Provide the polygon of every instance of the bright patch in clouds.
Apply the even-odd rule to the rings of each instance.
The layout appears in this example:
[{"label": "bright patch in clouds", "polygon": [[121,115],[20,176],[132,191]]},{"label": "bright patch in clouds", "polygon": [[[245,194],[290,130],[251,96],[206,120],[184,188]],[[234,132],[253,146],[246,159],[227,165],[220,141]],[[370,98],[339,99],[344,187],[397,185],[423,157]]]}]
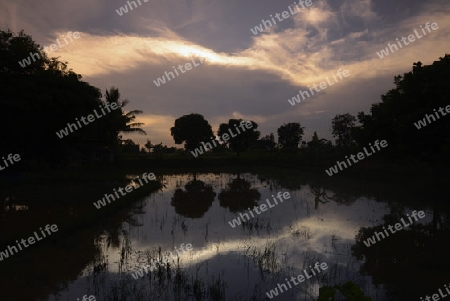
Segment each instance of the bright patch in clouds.
[{"label": "bright patch in clouds", "polygon": [[[202,113],[214,127],[233,117],[258,121],[262,136],[274,131],[283,123],[300,121],[306,129],[329,133],[330,119],[333,114],[368,110],[372,102],[380,101],[380,95],[391,89],[393,76],[410,71],[414,62],[420,61],[424,64],[430,64],[449,51],[448,42],[450,35],[450,3],[438,0],[379,1],[367,0],[312,0],[313,5],[255,36],[249,30],[272,14],[286,10],[294,1],[251,0],[245,1],[202,0],[181,0],[177,4],[156,0],[151,0],[122,17],[118,17],[115,9],[126,4],[124,0],[99,1],[75,0],[59,1],[51,0],[45,5],[23,0],[0,3],[0,26],[18,31],[23,28],[41,45],[50,45],[59,36],[70,31],[79,31],[81,37],[50,55],[69,62],[69,67],[102,90],[114,83],[124,97],[130,99],[132,108],[143,110],[146,115],[138,115],[137,122],[145,122],[144,129],[150,134],[138,140],[149,139],[173,145],[170,128],[177,117],[194,112]],[[310,85],[317,84],[332,76],[339,68],[350,70],[351,77],[332,86],[319,95],[293,108],[285,101]],[[398,38],[410,34],[426,22],[437,22],[440,29],[383,59],[375,54]],[[175,67],[197,57],[205,58],[203,65],[172,80],[159,89],[151,82]],[[317,128],[319,123],[310,116],[323,115],[322,128]]]}]

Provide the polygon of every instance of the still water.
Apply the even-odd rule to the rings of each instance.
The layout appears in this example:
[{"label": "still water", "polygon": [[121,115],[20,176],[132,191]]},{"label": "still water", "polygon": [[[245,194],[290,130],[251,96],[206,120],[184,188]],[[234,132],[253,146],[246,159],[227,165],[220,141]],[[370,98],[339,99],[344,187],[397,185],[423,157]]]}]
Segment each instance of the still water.
[{"label": "still water", "polygon": [[[163,189],[137,201],[132,210],[128,211],[116,230],[105,229],[94,242],[98,252],[72,282],[42,300],[76,300],[93,294],[97,300],[271,300],[267,293],[278,287],[278,296],[272,295],[273,300],[317,300],[320,287],[340,285],[350,281],[373,300],[417,300],[434,287],[439,289],[445,282],[445,272],[429,266],[435,261],[444,260],[448,266],[447,246],[434,254],[436,241],[431,237],[448,229],[448,215],[442,213],[436,222],[436,215],[431,208],[420,208],[401,205],[394,199],[383,199],[383,194],[358,192],[350,193],[354,187],[341,187],[335,191],[315,182],[290,184],[253,174],[205,174],[166,175],[162,177]],[[392,235],[370,247],[365,246],[361,240],[373,235],[373,227],[395,224],[400,218],[414,210],[423,210],[426,216],[408,229]],[[179,252],[178,256],[137,280],[130,275],[150,263],[150,259],[158,259],[182,245],[193,244],[190,252]],[[267,203],[267,198],[274,205],[273,197],[280,192],[289,192],[290,198],[234,227],[228,223],[255,206]],[[288,280],[305,274],[304,270],[312,276],[301,283],[286,285]],[[317,263],[326,263],[327,269],[312,275],[309,267]],[[419,279],[420,273],[434,279],[429,281]],[[346,300],[338,291],[333,300]]]}]

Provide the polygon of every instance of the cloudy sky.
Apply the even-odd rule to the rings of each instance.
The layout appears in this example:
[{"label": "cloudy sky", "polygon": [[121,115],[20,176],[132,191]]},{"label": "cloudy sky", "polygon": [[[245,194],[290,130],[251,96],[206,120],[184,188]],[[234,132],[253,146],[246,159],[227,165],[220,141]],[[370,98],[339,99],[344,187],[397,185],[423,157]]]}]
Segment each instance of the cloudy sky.
[{"label": "cloudy sky", "polygon": [[[218,125],[233,117],[256,121],[263,136],[273,132],[282,124],[288,122],[300,122],[306,131],[304,140],[310,141],[313,131],[317,131],[320,137],[331,139],[331,119],[337,114],[368,111],[371,104],[380,101],[380,96],[393,87],[393,76],[410,71],[414,61],[429,64],[450,52],[450,3],[445,0],[420,1],[416,0],[312,0],[312,5],[300,11],[256,35],[250,30],[272,15],[291,9],[296,12],[293,0],[141,0],[132,11],[125,0],[48,0],[44,1],[22,0],[0,0],[0,29],[23,30],[42,46],[48,46],[70,31],[79,31],[81,37],[50,54],[68,62],[70,67],[92,85],[104,90],[112,86],[119,87],[122,97],[131,100],[128,109],[140,109],[145,112],[137,120],[144,123],[148,136],[131,136],[135,141],[143,143],[148,139],[174,146],[169,130],[177,117],[194,112],[204,115],[216,132]],[[302,91],[333,76],[340,69],[347,69],[351,75],[294,106],[287,101]],[[376,54],[390,43],[414,33],[415,28],[422,37],[382,59]],[[153,81],[172,70],[172,66],[184,65],[193,59],[199,64],[157,88]],[[436,22],[439,28],[423,36],[420,26]],[[116,13],[122,6],[127,6],[128,13]],[[197,57],[202,57],[205,61],[200,65]]]}]

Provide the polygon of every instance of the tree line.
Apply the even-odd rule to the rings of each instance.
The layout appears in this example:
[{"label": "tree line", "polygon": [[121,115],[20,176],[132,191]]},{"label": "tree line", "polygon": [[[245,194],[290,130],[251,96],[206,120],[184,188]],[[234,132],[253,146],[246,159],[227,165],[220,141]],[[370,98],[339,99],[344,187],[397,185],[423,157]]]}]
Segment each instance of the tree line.
[{"label": "tree line", "polygon": [[[22,67],[17,63],[31,52],[38,52],[41,47],[22,31],[17,34],[0,30],[0,82],[1,92],[0,101],[4,113],[0,119],[1,138],[0,155],[19,153],[21,157],[46,162],[54,166],[63,165],[74,158],[83,159],[97,159],[102,156],[110,157],[120,152],[139,152],[139,146],[131,140],[122,138],[122,133],[145,133],[140,122],[136,122],[136,115],[141,114],[140,110],[126,111],[125,107],[130,101],[121,98],[118,88],[112,87],[103,94],[99,89],[82,80],[82,76],[68,68],[68,63],[43,55],[32,64]],[[449,104],[450,94],[448,88],[450,81],[450,55],[446,54],[430,65],[424,65],[420,62],[414,63],[411,71],[394,77],[395,87],[381,96],[381,102],[373,104],[368,113],[359,111],[355,117],[349,113],[336,115],[331,121],[332,133],[335,143],[319,137],[315,131],[311,141],[302,143],[312,149],[339,149],[350,150],[363,147],[376,140],[386,140],[390,144],[382,156],[390,160],[407,159],[426,162],[436,167],[449,164],[447,155],[450,149],[450,117],[443,117],[419,130],[413,124]],[[239,154],[250,149],[270,151],[298,150],[304,134],[304,129],[299,121],[286,123],[277,128],[278,139],[275,143],[274,133],[261,137],[257,122],[251,121],[253,127],[212,150],[221,151],[229,149]],[[176,144],[184,144],[185,151],[190,151],[211,140],[214,134],[208,121],[200,114],[193,113],[177,118],[170,132]],[[100,105],[115,102],[120,108],[60,140],[54,133],[75,119],[89,114]],[[174,152],[178,150],[159,144],[152,144],[149,139],[144,147],[156,153]],[[227,123],[222,123],[216,131],[219,136],[243,121],[239,119],[229,119]]]},{"label": "tree line", "polygon": [[[331,121],[332,135],[335,139],[334,144],[325,139],[320,139],[315,131],[311,141],[304,143],[313,149],[324,148],[333,148],[350,152],[364,147],[377,140],[387,140],[389,145],[381,156],[389,162],[415,163],[419,162],[426,163],[441,171],[443,167],[449,165],[450,139],[450,117],[446,116],[446,110],[450,111],[450,93],[448,88],[450,84],[450,55],[446,54],[430,65],[424,65],[420,62],[413,63],[412,71],[394,77],[394,83],[395,87],[381,96],[381,102],[372,104],[368,113],[361,111],[355,116],[349,113],[336,115]],[[299,122],[289,122],[277,128],[278,138],[277,144],[272,133],[259,139],[260,133],[256,130],[257,126],[256,122],[252,130],[255,134],[233,138],[226,146],[239,153],[250,148],[273,150],[277,149],[286,150],[297,149],[304,133],[304,129]],[[175,127],[171,129],[176,145],[186,141],[184,148],[191,151],[193,146],[198,146],[197,141],[207,140],[212,135],[209,124],[200,114],[184,115],[175,121]],[[218,131],[219,136],[223,127],[242,122],[240,120],[230,119],[228,124],[221,124]],[[418,121],[422,121],[422,128],[417,127]],[[185,127],[183,131],[178,132],[178,127]],[[202,121],[196,124],[193,119]],[[199,131],[195,131],[198,126],[202,127]],[[438,117],[437,110],[441,113]],[[180,120],[184,121],[178,124]]]}]

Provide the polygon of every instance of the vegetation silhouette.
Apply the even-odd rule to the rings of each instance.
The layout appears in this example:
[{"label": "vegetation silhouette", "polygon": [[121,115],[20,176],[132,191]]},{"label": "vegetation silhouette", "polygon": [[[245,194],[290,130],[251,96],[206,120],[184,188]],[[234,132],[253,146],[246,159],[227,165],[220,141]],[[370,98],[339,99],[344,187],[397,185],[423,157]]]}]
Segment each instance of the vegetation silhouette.
[{"label": "vegetation silhouette", "polygon": [[[40,58],[23,68],[17,63],[31,54],[39,51],[41,47],[22,31],[16,35],[9,31],[0,31],[0,87],[2,91],[0,102],[5,113],[0,120],[1,136],[0,155],[20,152],[23,161],[9,168],[7,173],[29,161],[38,161],[38,171],[42,162],[52,167],[64,167],[80,158],[90,160],[103,153],[114,154],[123,149],[140,149],[131,139],[123,140],[120,133],[146,133],[135,117],[143,112],[139,110],[125,111],[128,100],[121,100],[118,88],[112,87],[103,95],[99,89],[82,80],[82,76],[69,69],[68,63],[41,53]],[[272,167],[280,162],[290,168],[306,167],[315,164],[327,164],[363,147],[376,140],[388,140],[389,148],[351,168],[358,168],[372,162],[376,165],[382,161],[392,165],[398,162],[409,165],[425,163],[433,168],[437,187],[426,187],[432,200],[440,198],[446,184],[443,172],[448,172],[450,143],[449,137],[450,117],[441,117],[418,130],[414,124],[449,104],[448,84],[450,80],[450,55],[446,55],[431,65],[425,66],[420,62],[414,63],[411,72],[394,77],[395,88],[382,95],[380,103],[373,104],[369,113],[359,112],[355,118],[349,113],[336,115],[331,122],[336,145],[332,145],[315,133],[307,149],[300,149],[294,158],[288,150],[297,148],[304,135],[304,128],[298,123],[286,123],[278,129],[278,145],[273,135],[265,136],[258,140],[257,124],[253,122],[254,127],[232,138],[225,146],[238,155],[252,149],[262,150],[264,166]],[[404,208],[394,207],[381,225],[360,229],[353,252],[358,259],[366,259],[360,271],[372,277],[374,284],[384,284],[393,299],[411,300],[436,290],[437,283],[445,283],[450,266],[448,260],[449,220],[448,211],[434,205],[432,221],[424,225],[415,224],[367,248],[362,242],[384,226],[398,223]],[[84,174],[79,178],[62,178],[60,174],[52,174],[53,178],[38,173],[28,180],[22,193],[28,196],[26,205],[31,207],[27,212],[8,212],[9,216],[2,217],[7,225],[1,235],[5,246],[12,240],[12,236],[21,236],[42,221],[51,218],[69,229],[77,231],[80,224],[89,227],[100,218],[82,211],[82,207],[93,207],[89,197],[101,195],[116,184],[97,181],[110,171],[105,169],[104,174],[97,173],[91,179]],[[75,269],[71,268],[69,278],[61,281],[60,264],[50,265],[52,273],[48,273],[49,266],[40,267],[34,274],[27,274],[25,284],[14,281],[23,272],[15,266],[24,257],[29,263],[34,255],[52,251],[42,247],[31,253],[9,258],[1,281],[17,292],[32,286],[36,287],[36,274],[43,275],[46,283],[53,283],[51,289],[58,290],[57,284],[74,281],[93,256],[101,252],[93,245],[89,245],[87,254],[77,254],[78,240],[62,246],[69,252],[59,252],[55,262],[67,261],[67,257],[75,259]],[[211,186],[197,180],[194,174],[194,180],[185,185],[185,190],[177,189],[172,198],[172,204],[178,214],[191,218],[201,218],[209,210],[216,195]],[[212,128],[202,115],[194,113],[177,118],[171,132],[176,144],[185,143],[184,148],[189,151],[201,146],[201,142],[209,142],[213,134]],[[262,195],[239,175],[219,195],[220,205],[235,213],[255,205]],[[349,204],[366,193],[364,187],[354,187],[348,191],[339,186],[332,197],[327,197],[325,187],[311,185],[311,192],[315,195],[315,208],[331,199],[337,203]],[[104,104],[113,102],[120,104],[118,109],[60,139],[54,134],[82,116],[87,116]],[[119,228],[124,220],[135,227],[140,225],[126,213],[118,214],[117,227],[107,231],[107,244],[119,246],[121,234]],[[299,175],[288,174],[283,171],[285,178],[278,180],[281,186],[300,187]],[[219,127],[220,134],[240,123],[241,119],[231,119]],[[115,206],[126,202],[126,198],[105,208],[109,214],[117,214]],[[154,152],[162,154],[166,151],[162,144],[150,145]],[[250,153],[247,158],[243,153],[239,163],[252,161],[256,153]],[[2,182],[0,186],[1,190],[19,188]],[[341,183],[333,179],[332,187]],[[143,189],[133,194],[147,193]],[[42,292],[48,293],[48,289],[42,286]],[[333,288],[342,292],[343,286]],[[381,167],[384,179],[387,172]],[[85,185],[96,181],[95,185]]]},{"label": "vegetation silhouette", "polygon": [[[3,142],[0,146],[0,154],[13,152],[20,153],[26,160],[33,159],[46,162],[52,166],[64,166],[71,160],[77,157],[92,158],[98,157],[96,154],[106,151],[113,152],[117,150],[120,132],[133,132],[146,133],[139,127],[143,125],[134,121],[135,115],[142,112],[138,110],[126,112],[122,109],[129,101],[119,101],[120,95],[118,89],[113,87],[106,93],[106,99],[102,101],[102,95],[99,89],[81,80],[81,75],[77,74],[68,68],[67,62],[62,62],[55,58],[48,58],[45,53],[40,52],[40,46],[22,31],[17,36],[9,31],[0,31],[0,86],[2,90],[1,105],[6,112],[20,112],[20,114],[5,114],[0,120],[2,138]],[[115,102],[120,104],[120,108],[111,112],[71,133],[61,139],[57,137],[55,133],[66,127],[68,123],[76,124],[76,118],[86,117],[95,111],[100,112],[100,107],[107,102]],[[39,53],[41,58],[23,68],[17,63],[31,53]],[[10,130],[11,125],[15,126],[14,130]]]},{"label": "vegetation silhouette", "polygon": [[257,189],[251,188],[251,184],[246,180],[240,178],[240,174],[238,174],[238,178],[234,179],[227,185],[228,187],[220,192],[218,198],[220,202],[221,207],[228,208],[230,212],[235,213],[242,211],[249,209],[247,208],[253,209],[253,207],[257,205],[261,197],[261,195]]},{"label": "vegetation silhouette", "polygon": [[288,149],[297,149],[304,133],[304,127],[301,126],[300,123],[296,122],[289,122],[291,123],[284,124],[277,129],[278,137],[278,143],[281,148]]},{"label": "vegetation silhouette", "polygon": [[185,217],[192,218],[201,218],[208,211],[212,204],[215,198],[216,194],[213,190],[212,185],[207,185],[202,181],[195,179],[189,182],[185,186],[185,192],[181,189],[176,189],[172,198],[171,205],[175,207],[175,212]]},{"label": "vegetation silhouette", "polygon": [[[0,154],[21,153],[24,165],[28,159],[45,163],[53,167],[62,167],[74,161],[92,161],[101,157],[111,157],[119,151],[122,144],[131,145],[123,142],[121,133],[146,133],[142,128],[143,124],[136,121],[136,116],[143,112],[139,110],[124,111],[129,100],[120,100],[119,88],[112,87],[105,91],[104,100],[99,89],[82,80],[82,76],[69,69],[68,63],[40,52],[40,47],[31,37],[22,31],[17,34],[1,30],[0,35],[0,86],[2,90],[1,104],[6,112],[20,112],[20,114],[5,114],[0,121],[2,140]],[[387,165],[402,164],[410,166],[428,164],[436,176],[436,186],[449,165],[450,138],[443,134],[450,130],[450,119],[443,116],[418,130],[414,124],[448,105],[447,85],[450,80],[450,55],[446,55],[428,66],[418,62],[413,64],[412,71],[394,77],[395,87],[381,96],[381,102],[372,105],[369,113],[359,112],[356,117],[348,113],[338,114],[331,120],[332,134],[336,139],[335,146],[314,134],[306,149],[298,151],[296,157],[302,166],[327,165],[354,151],[358,151],[375,140],[386,140],[389,144],[385,151],[369,158],[351,169],[366,167],[382,161]],[[226,148],[237,153],[238,158],[244,151],[255,150],[267,155],[266,162],[274,163],[282,158],[277,155],[298,148],[304,134],[304,129],[299,122],[292,122],[281,125],[277,130],[278,144],[272,134],[260,138],[260,133],[256,129],[258,125],[252,121],[253,129],[245,131],[214,149],[214,153],[226,155]],[[209,123],[201,114],[191,113],[175,120],[175,125],[170,130],[176,144],[184,144],[184,149],[190,152],[213,139],[213,132]],[[60,139],[54,134],[78,118],[88,115],[104,103],[120,103],[120,108]],[[219,124],[218,135],[225,133],[240,123],[242,119],[231,119],[226,123]],[[17,64],[31,53],[39,53],[40,57],[24,68]],[[170,153],[181,153],[161,145],[153,147],[158,158]],[[139,146],[132,146],[134,153],[140,153]],[[9,130],[12,124],[14,131]]]},{"label": "vegetation silhouette", "polygon": [[314,131],[312,138],[313,139],[309,142],[307,142],[308,147],[313,149],[325,147],[332,147],[331,141],[329,141],[323,138],[319,139],[318,135],[316,131]]},{"label": "vegetation silhouette", "polygon": [[193,113],[188,115],[184,115],[179,118],[175,120],[175,125],[170,130],[174,140],[176,144],[182,144],[184,141],[184,148],[188,151],[192,151],[201,146],[201,142],[210,141],[213,135],[212,128],[208,121],[206,121],[202,114],[198,114]]},{"label": "vegetation silhouette", "polygon": [[315,208],[315,210],[318,210],[319,206],[319,203],[324,204],[326,204],[332,200],[334,200],[334,198],[328,195],[326,190],[319,185],[310,183],[309,185],[310,191],[314,196]]},{"label": "vegetation silhouette", "polygon": [[406,156],[413,159],[426,162],[434,166],[436,171],[441,170],[442,164],[450,162],[447,155],[450,148],[450,138],[446,134],[450,129],[450,118],[442,117],[434,122],[419,130],[415,127],[414,123],[425,118],[425,114],[432,114],[441,107],[445,108],[449,103],[448,85],[450,81],[450,55],[447,54],[426,67],[420,62],[414,63],[412,71],[394,77],[395,88],[390,90],[385,94],[381,96],[382,101],[372,105],[369,115],[361,111],[358,115],[358,120],[361,125],[355,128],[354,139],[361,145],[365,145],[378,139],[386,139],[389,143],[389,147],[385,150],[389,157],[396,159]]},{"label": "vegetation silhouette", "polygon": [[317,301],[334,301],[336,293],[338,292],[344,297],[346,301],[372,301],[372,298],[364,296],[364,294],[359,286],[352,282],[349,281],[341,285],[329,286],[324,286],[319,289],[319,296]]},{"label": "vegetation silhouette", "polygon": [[370,275],[374,285],[385,284],[389,296],[395,300],[411,300],[436,290],[440,283],[446,283],[450,264],[447,257],[450,252],[450,246],[447,242],[450,238],[450,220],[448,212],[442,213],[435,207],[433,211],[433,220],[425,224],[416,222],[406,228],[396,232],[368,247],[363,242],[368,238],[373,236],[375,232],[383,232],[383,228],[400,222],[401,218],[408,222],[407,218],[403,213],[405,207],[393,205],[391,209],[391,213],[383,217],[383,223],[374,227],[365,227],[361,228],[355,238],[356,243],[352,248],[352,254],[359,260],[365,259],[360,272],[364,275]]},{"label": "vegetation silhouette", "polygon": [[276,149],[277,142],[276,144],[275,139],[275,138],[273,133],[270,133],[270,135],[265,135],[267,136],[262,137],[258,140],[257,140],[255,145],[254,146],[255,149],[258,149],[268,151],[272,151]]},{"label": "vegetation silhouette", "polygon": [[[255,144],[260,136],[260,132],[256,130],[258,127],[257,123],[250,121],[252,127],[249,129],[244,125],[245,131],[244,131],[239,127],[242,123],[246,123],[241,119],[229,119],[228,123],[224,123],[220,124],[218,131],[218,136],[223,137],[221,136],[227,133],[230,138],[225,144],[226,145],[235,152],[238,158],[240,153],[246,151],[251,145]],[[236,137],[231,136],[230,133],[231,131]],[[236,128],[239,128],[240,133],[239,134]]]},{"label": "vegetation silhouette", "polygon": [[336,146],[349,147],[355,145],[354,136],[354,131],[356,119],[355,117],[348,113],[344,114],[339,114],[335,116],[332,120],[332,135],[336,140]]}]

